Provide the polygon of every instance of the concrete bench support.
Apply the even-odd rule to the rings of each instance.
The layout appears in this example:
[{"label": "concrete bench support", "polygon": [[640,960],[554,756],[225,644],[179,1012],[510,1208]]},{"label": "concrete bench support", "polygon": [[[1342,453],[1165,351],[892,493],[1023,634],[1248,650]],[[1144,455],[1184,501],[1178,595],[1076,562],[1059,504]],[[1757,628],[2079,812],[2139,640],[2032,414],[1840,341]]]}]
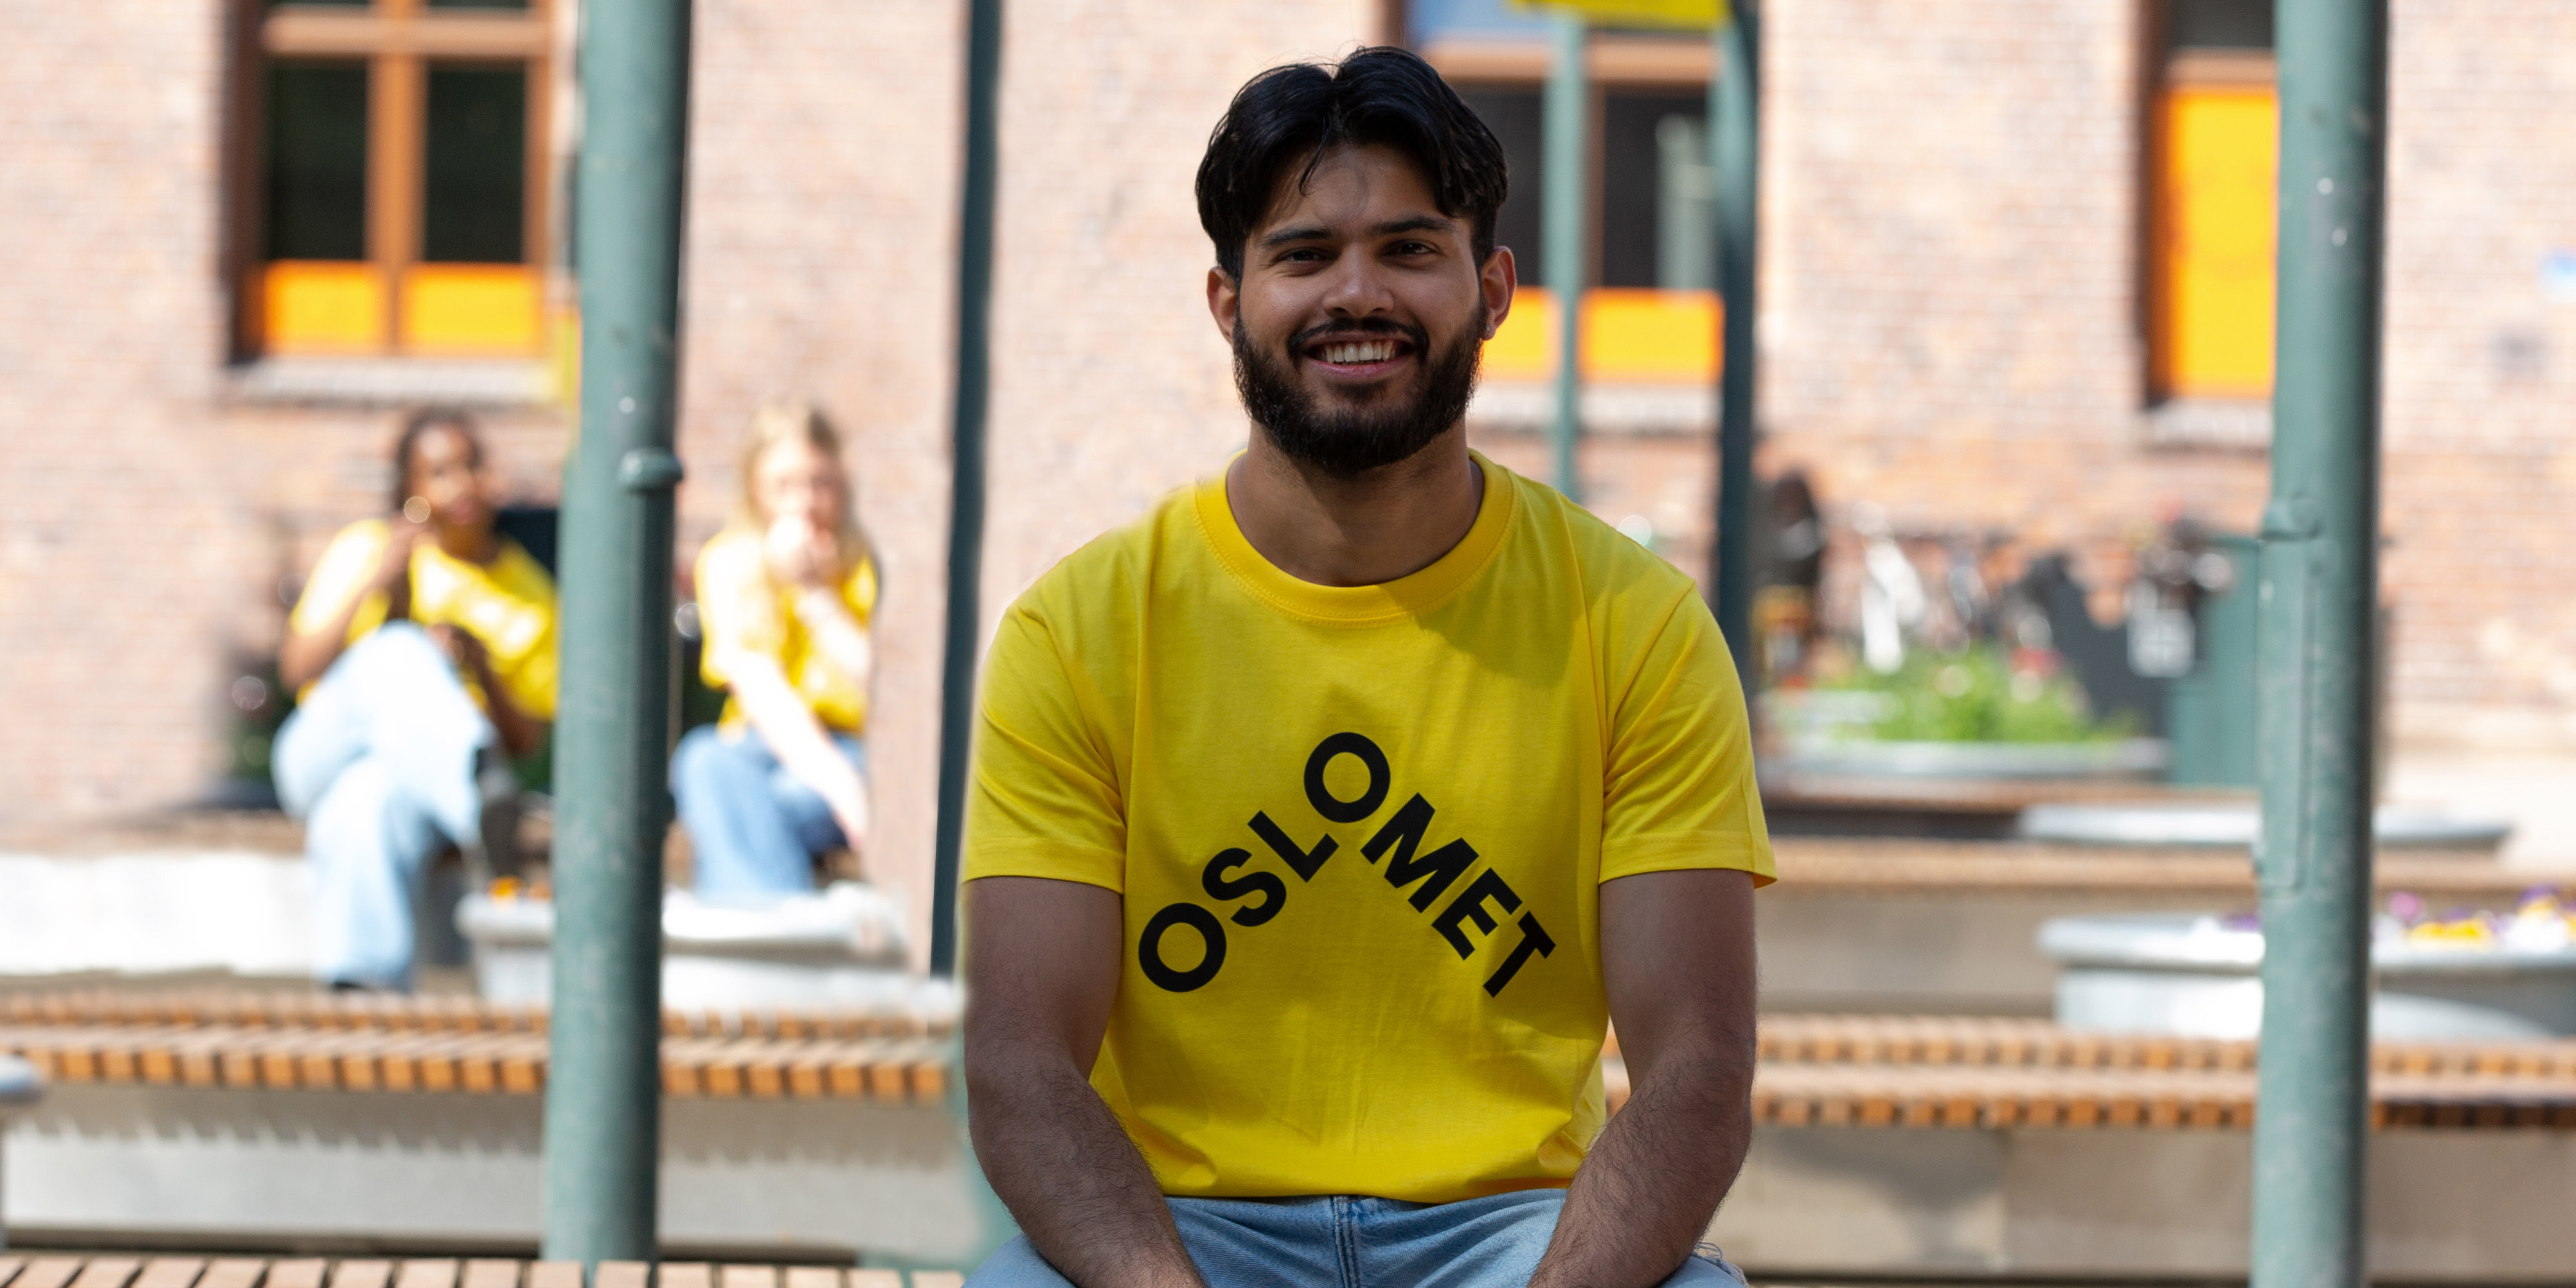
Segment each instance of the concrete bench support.
[{"label": "concrete bench support", "polygon": [[[1,1191],[8,1226],[53,1243],[90,1235],[94,1246],[115,1246],[120,1236],[201,1234],[224,1243],[339,1237],[433,1246],[534,1247],[539,1234],[541,1099],[535,1096],[249,1090],[90,1084],[60,1086],[10,1126]],[[851,1264],[860,1253],[953,1265],[988,1242],[960,1128],[945,1107],[838,1100],[672,1099],[663,1101],[660,1221],[665,1245],[711,1255],[730,1251]]]},{"label": "concrete bench support", "polygon": [[[1769,1278],[1838,1274],[2241,1278],[2248,1273],[2251,1136],[2243,1131],[2164,1130],[1795,1128],[1759,1127],[1746,1169],[1711,1230],[1731,1258]],[[2568,1196],[2576,1193],[2576,1130],[2398,1130],[2370,1134],[2369,1263],[2378,1278],[2464,1281],[2565,1280],[2576,1275],[2576,1247],[2564,1234]]]}]

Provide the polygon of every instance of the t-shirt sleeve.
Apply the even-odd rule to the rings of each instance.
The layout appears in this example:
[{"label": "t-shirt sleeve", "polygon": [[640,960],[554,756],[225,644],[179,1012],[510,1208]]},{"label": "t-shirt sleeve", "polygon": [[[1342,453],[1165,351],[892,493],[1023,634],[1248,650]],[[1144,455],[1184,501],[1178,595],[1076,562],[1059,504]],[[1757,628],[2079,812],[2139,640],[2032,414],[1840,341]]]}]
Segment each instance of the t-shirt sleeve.
[{"label": "t-shirt sleeve", "polygon": [[866,629],[872,626],[873,614],[879,592],[877,568],[872,556],[863,555],[857,560],[842,587],[842,598],[860,627]]},{"label": "t-shirt sleeve", "polygon": [[1068,880],[1124,891],[1126,835],[1123,795],[1106,738],[1045,622],[1026,606],[1016,606],[1004,616],[987,660],[965,839],[964,877],[1023,876]]},{"label": "t-shirt sleeve", "polygon": [[701,671],[710,687],[724,689],[731,684],[730,662],[742,653],[781,659],[785,648],[784,633],[757,541],[729,531],[711,539],[701,553],[696,570],[696,591],[704,643]]},{"label": "t-shirt sleeve", "polygon": [[[323,629],[365,586],[382,553],[387,536],[381,523],[362,521],[348,525],[334,536],[315,566],[291,614],[290,629],[301,636]],[[371,613],[362,611],[352,623],[352,636],[358,635],[381,619],[383,610],[380,606]]]},{"label": "t-shirt sleeve", "polygon": [[1728,649],[1709,611],[1695,592],[1683,592],[1653,632],[1624,682],[1613,690],[1600,877],[1605,880],[1647,872],[1704,868],[1737,868],[1751,873],[1759,886],[1777,877],[1756,781],[1744,697]]},{"label": "t-shirt sleeve", "polygon": [[540,720],[552,721],[557,713],[558,667],[557,594],[551,575],[528,553],[514,542],[507,546],[493,582],[502,595],[512,602],[508,618],[513,627],[506,640],[486,639],[486,645],[493,648],[496,667],[514,702],[526,713]]}]

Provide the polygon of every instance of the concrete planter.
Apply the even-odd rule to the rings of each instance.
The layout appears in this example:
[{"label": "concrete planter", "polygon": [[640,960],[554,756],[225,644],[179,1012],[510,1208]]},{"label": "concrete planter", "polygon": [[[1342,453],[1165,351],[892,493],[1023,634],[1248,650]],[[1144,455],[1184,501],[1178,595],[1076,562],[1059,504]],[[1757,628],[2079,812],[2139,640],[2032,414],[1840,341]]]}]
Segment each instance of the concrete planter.
[{"label": "concrete planter", "polygon": [[[2055,1018],[2068,1028],[2242,1039],[2259,1035],[2262,1008],[2262,932],[2232,927],[2213,915],[2125,914],[2054,919],[2043,925],[2038,940],[2041,952],[2058,965]],[[2371,951],[2376,986],[2371,1006],[2372,1036],[2383,1040],[2485,1040],[2576,1036],[2576,945],[2555,949],[2429,947],[2385,938]]]},{"label": "concrete planter", "polygon": [[[735,1007],[860,1007],[907,1011],[941,1003],[947,986],[908,973],[902,911],[888,897],[865,885],[841,881],[818,893],[748,904],[704,901],[685,891],[668,892],[663,912],[662,1002],[678,1009],[721,1009]],[[545,1003],[551,998],[552,906],[546,901],[473,895],[459,905],[456,924],[471,945],[478,992],[494,1001]]]},{"label": "concrete planter", "polygon": [[[2041,803],[2024,809],[2017,828],[2024,839],[2070,844],[2135,846],[2143,845],[2246,849],[2254,844],[2260,832],[2260,807],[2251,803],[2138,804]],[[2378,847],[2492,855],[2513,831],[2510,821],[2454,815],[2440,810],[2400,806],[2381,806],[2374,814],[2374,836]]]},{"label": "concrete planter", "polygon": [[1787,773],[1866,777],[1989,779],[2130,779],[2159,777],[2168,762],[2168,744],[2158,739],[2136,739],[2066,743],[1883,741],[1854,740],[1807,742],[1796,745],[1774,766]]}]

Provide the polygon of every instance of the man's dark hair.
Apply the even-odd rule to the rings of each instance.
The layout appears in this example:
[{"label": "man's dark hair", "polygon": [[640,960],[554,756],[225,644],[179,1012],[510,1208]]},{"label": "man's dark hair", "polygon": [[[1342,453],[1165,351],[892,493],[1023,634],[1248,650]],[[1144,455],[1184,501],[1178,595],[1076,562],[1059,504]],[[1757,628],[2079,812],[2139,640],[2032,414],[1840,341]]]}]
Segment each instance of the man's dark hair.
[{"label": "man's dark hair", "polygon": [[1301,63],[1272,68],[1242,86],[1212,134],[1195,183],[1200,216],[1224,273],[1240,282],[1247,241],[1270,210],[1284,173],[1294,164],[1302,186],[1328,148],[1384,144],[1405,154],[1421,172],[1442,215],[1469,223],[1475,260],[1480,266],[1494,250],[1495,218],[1509,191],[1505,153],[1488,128],[1425,60],[1402,48],[1379,46],[1359,49],[1336,64]]},{"label": "man's dark hair", "polygon": [[462,408],[450,406],[427,406],[414,409],[407,414],[392,451],[391,512],[400,513],[410,495],[410,469],[414,452],[421,437],[433,429],[450,428],[464,435],[479,460],[483,451],[480,433],[474,418]]}]

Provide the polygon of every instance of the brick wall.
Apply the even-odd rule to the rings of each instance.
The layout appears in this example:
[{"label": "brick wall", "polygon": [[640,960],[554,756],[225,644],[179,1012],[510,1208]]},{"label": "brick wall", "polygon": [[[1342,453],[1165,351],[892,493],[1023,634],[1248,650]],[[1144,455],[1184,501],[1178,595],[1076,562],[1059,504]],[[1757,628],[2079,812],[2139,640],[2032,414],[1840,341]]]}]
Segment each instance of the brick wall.
[{"label": "brick wall", "polygon": [[169,798],[200,783],[210,750],[201,733],[216,696],[217,644],[244,583],[234,572],[245,538],[242,469],[207,423],[206,399],[221,348],[220,318],[206,289],[213,275],[217,212],[206,198],[215,162],[219,29],[213,7],[116,0],[70,7],[15,0],[0,6],[0,136],[10,140],[0,171],[0,243],[10,250],[0,295],[0,693],[0,810],[37,804],[97,810]]},{"label": "brick wall", "polygon": [[[254,404],[226,392],[219,283],[220,5],[113,0],[70,7],[0,0],[13,39],[0,51],[0,243],[17,249],[0,302],[0,817],[136,809],[190,796],[213,770],[227,655],[274,645],[279,578],[300,572],[338,524],[378,509],[392,409]],[[2138,34],[2133,0],[1967,0],[1938,15],[1892,0],[1773,0],[1770,27],[1763,347],[1768,467],[1807,465],[1832,503],[1874,502],[1902,528],[2004,528],[2077,550],[2088,576],[2116,580],[2132,535],[2169,506],[2250,528],[2267,485],[2260,453],[2150,446],[2142,419],[2136,228]],[[741,424],[765,396],[810,395],[843,421],[888,575],[875,741],[879,871],[926,905],[944,550],[960,6],[705,0],[698,11],[683,419],[683,562],[727,508]],[[2576,480],[2576,306],[2542,292],[2541,256],[2576,244],[2576,147],[2547,125],[2576,116],[2576,0],[2397,0],[2388,321],[2388,585],[2400,611],[2400,726],[2576,743],[2576,526],[2561,499]],[[1283,58],[1333,55],[1380,31],[1375,0],[1190,5],[1093,0],[1010,9],[985,618],[1073,546],[1220,462],[1245,434],[1200,286],[1209,257],[1188,190],[1203,137],[1244,77]],[[1671,434],[1604,437],[1584,457],[1590,496],[1607,518],[1645,514],[1676,561],[1696,570],[1708,539],[1706,441]],[[550,499],[566,442],[564,417],[536,406],[491,418],[514,491]],[[1477,441],[1518,469],[1544,472],[1544,446],[1532,435],[1480,431]]]},{"label": "brick wall", "polygon": [[[2250,532],[2268,489],[2268,463],[2259,451],[2151,446],[2141,417],[2142,357],[2136,287],[2139,34],[2128,0],[1958,4],[1933,21],[1893,0],[1780,0],[1768,25],[1763,354],[1765,464],[1806,464],[1831,502],[1875,502],[1900,529],[2013,529],[2030,548],[2071,547],[2088,579],[2117,583],[2136,533],[2178,509]],[[2400,739],[2576,746],[2576,522],[2563,503],[2576,466],[2576,305],[2543,295],[2543,255],[2576,247],[2576,145],[2538,125],[2576,112],[2576,4],[2565,0],[2396,0],[2394,19],[2384,421],[2385,592],[2398,614],[2391,680]]]},{"label": "brick wall", "polygon": [[2399,735],[2413,739],[2576,747],[2576,445],[2576,298],[2546,294],[2541,271],[2548,252],[2576,253],[2576,135],[2557,123],[2576,119],[2576,4],[2566,0],[2398,0],[2393,17],[2389,232],[2384,379],[2386,583],[2400,610],[2395,678]]}]

